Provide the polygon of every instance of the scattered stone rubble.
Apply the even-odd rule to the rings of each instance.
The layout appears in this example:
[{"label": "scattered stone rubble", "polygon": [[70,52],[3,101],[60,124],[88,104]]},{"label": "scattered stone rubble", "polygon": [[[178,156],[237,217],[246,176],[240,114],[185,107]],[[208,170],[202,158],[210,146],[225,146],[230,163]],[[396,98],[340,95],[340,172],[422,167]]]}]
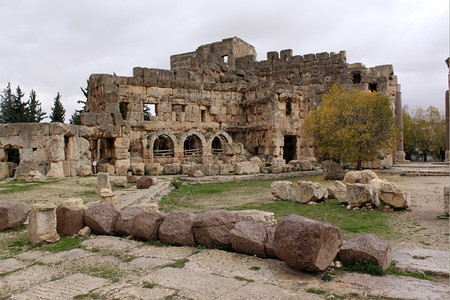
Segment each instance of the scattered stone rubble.
[{"label": "scattered stone rubble", "polygon": [[336,181],[333,187],[324,188],[319,183],[315,182],[299,181],[296,190],[293,190],[292,183],[288,181],[273,181],[269,189],[276,200],[285,200],[296,201],[303,204],[307,203],[312,204],[323,201],[329,198],[333,198],[338,199],[340,205],[347,205],[347,209],[369,209],[383,205],[386,211],[392,211],[395,209],[404,209],[410,206],[411,199],[409,194],[401,190],[395,183],[380,179],[372,170],[366,170],[362,171],[351,171],[346,173],[343,181]]}]

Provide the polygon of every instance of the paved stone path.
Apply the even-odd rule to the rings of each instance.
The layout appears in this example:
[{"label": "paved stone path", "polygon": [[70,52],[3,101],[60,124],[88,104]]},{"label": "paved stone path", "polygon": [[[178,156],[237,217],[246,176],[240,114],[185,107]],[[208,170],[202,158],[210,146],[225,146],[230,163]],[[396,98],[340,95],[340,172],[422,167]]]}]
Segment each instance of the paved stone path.
[{"label": "paved stone path", "polygon": [[[117,237],[101,236],[94,236],[82,242],[82,248],[56,253],[37,251],[26,251],[11,258],[0,261],[0,299],[71,299],[75,297],[85,299],[99,298],[104,299],[164,299],[168,297],[175,299],[324,299],[333,294],[350,297],[350,293],[358,294],[360,300],[369,296],[405,299],[449,299],[449,285],[415,278],[387,276],[375,277],[365,274],[338,272],[333,281],[327,282],[321,280],[321,274],[301,272],[292,269],[280,260],[266,259],[213,249],[200,249],[189,247],[159,247],[140,242]],[[393,252],[399,266],[413,270],[424,270],[448,274],[448,251],[406,250],[400,249]],[[428,256],[428,263],[420,265],[414,262],[418,256]],[[325,295],[318,295],[310,292],[324,290]],[[447,262],[440,260],[447,255]]]}]

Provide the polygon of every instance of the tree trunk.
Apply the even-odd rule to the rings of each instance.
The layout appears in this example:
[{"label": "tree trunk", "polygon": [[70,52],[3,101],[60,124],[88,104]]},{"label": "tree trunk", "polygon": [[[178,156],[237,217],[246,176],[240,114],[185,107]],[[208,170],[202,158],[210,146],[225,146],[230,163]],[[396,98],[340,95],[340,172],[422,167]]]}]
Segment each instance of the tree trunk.
[{"label": "tree trunk", "polygon": [[362,170],[362,164],[361,160],[358,160],[357,163],[357,169],[358,171]]}]

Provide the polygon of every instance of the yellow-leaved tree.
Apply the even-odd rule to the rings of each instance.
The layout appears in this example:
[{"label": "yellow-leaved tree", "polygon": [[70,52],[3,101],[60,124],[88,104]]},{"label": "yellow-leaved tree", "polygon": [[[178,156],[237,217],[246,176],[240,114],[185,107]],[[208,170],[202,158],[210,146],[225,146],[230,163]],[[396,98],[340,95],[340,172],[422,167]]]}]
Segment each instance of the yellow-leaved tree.
[{"label": "yellow-leaved tree", "polygon": [[342,162],[355,162],[360,171],[363,162],[380,158],[380,150],[393,148],[399,131],[395,124],[395,118],[389,103],[389,99],[385,96],[376,92],[368,92],[357,90],[350,93],[333,85],[329,92],[322,97],[323,102],[320,107],[309,115],[303,128],[308,136],[313,138],[317,153],[324,158]]}]

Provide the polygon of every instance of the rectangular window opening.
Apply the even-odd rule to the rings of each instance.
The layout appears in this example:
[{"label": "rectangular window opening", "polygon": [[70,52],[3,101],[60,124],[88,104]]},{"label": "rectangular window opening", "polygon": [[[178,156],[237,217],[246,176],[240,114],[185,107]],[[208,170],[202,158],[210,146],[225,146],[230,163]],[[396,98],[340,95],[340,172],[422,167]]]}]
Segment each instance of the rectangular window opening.
[{"label": "rectangular window opening", "polygon": [[144,120],[146,121],[150,121],[156,117],[157,115],[157,105],[155,104],[144,104]]},{"label": "rectangular window opening", "polygon": [[201,122],[206,122],[206,112],[203,108],[201,111]]},{"label": "rectangular window opening", "polygon": [[372,93],[373,92],[377,91],[377,83],[369,83],[369,89]]},{"label": "rectangular window opening", "polygon": [[357,84],[361,82],[361,73],[359,72],[355,72],[357,73],[353,73],[353,84]]},{"label": "rectangular window opening", "polygon": [[223,57],[222,55],[223,61],[224,63],[228,63],[228,55],[224,55]]},{"label": "rectangular window opening", "polygon": [[292,105],[291,101],[287,101],[286,104],[286,116],[291,116],[292,110]]}]

